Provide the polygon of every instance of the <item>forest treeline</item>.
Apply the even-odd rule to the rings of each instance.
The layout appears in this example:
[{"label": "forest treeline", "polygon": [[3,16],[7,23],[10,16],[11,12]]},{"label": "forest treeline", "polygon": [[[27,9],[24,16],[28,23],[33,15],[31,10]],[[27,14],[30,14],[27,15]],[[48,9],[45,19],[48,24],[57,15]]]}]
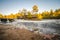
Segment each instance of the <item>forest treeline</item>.
[{"label": "forest treeline", "polygon": [[50,11],[45,11],[41,13],[37,11],[39,10],[39,9],[37,5],[35,5],[32,7],[32,11],[27,11],[26,9],[22,9],[22,11],[19,10],[19,12],[14,14],[14,13],[9,14],[11,15],[2,15],[4,14],[0,13],[0,19],[3,19],[1,18],[6,19],[30,19],[35,20],[48,19],[60,19],[60,9],[52,10],[51,8]]}]

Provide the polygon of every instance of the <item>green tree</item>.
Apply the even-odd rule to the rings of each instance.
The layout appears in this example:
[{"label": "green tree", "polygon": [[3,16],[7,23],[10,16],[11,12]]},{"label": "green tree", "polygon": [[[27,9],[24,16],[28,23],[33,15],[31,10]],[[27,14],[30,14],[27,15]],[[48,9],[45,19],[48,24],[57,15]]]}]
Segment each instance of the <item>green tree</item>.
[{"label": "green tree", "polygon": [[27,16],[30,20],[32,17],[31,12],[30,11],[26,12],[29,14]]}]

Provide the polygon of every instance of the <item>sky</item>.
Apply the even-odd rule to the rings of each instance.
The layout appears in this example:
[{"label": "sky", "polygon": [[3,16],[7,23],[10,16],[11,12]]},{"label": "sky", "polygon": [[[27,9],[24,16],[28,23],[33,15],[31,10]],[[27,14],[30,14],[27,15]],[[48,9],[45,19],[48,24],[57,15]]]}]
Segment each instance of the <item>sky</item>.
[{"label": "sky", "polygon": [[33,5],[37,5],[39,9],[39,12],[48,11],[51,9],[56,10],[54,9],[59,9],[60,7],[60,0],[0,0],[0,13],[4,15],[10,14],[13,13],[17,13],[18,11],[23,9],[24,8],[28,10],[29,12],[29,10],[32,11],[32,9]]}]

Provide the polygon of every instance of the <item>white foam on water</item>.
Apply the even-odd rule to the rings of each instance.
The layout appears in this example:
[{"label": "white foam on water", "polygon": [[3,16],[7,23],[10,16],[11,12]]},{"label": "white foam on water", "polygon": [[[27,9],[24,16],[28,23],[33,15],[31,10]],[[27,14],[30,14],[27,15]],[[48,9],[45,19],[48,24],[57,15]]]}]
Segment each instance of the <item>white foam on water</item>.
[{"label": "white foam on water", "polygon": [[[15,20],[15,21],[11,23],[6,23],[12,25],[15,27],[23,29],[21,28],[24,28],[29,30],[32,31],[35,29],[35,28],[39,30],[35,31],[35,32],[46,33],[52,33],[56,32],[56,30],[52,28],[48,27],[49,28],[46,27],[43,27],[42,23],[43,25],[44,23],[44,26],[46,25],[47,26],[46,24],[50,23],[51,25],[52,22],[58,24],[59,24],[60,23],[60,20],[45,20],[37,21],[25,20]],[[36,25],[37,25],[37,26],[36,27]],[[58,22],[59,22],[59,23],[58,23]]]}]

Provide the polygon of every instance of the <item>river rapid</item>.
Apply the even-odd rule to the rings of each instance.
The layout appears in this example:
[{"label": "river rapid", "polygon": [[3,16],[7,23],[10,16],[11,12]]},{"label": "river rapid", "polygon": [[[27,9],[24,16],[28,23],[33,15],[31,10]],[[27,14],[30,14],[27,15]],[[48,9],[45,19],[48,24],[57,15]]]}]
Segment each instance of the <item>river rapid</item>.
[{"label": "river rapid", "polygon": [[35,21],[23,20],[15,20],[14,22],[10,23],[2,23],[4,24],[8,24],[6,25],[10,24],[18,28],[23,28],[27,29],[31,31],[33,31],[33,29],[39,29],[37,31],[44,34],[60,34],[60,19],[51,19],[47,20]]}]

